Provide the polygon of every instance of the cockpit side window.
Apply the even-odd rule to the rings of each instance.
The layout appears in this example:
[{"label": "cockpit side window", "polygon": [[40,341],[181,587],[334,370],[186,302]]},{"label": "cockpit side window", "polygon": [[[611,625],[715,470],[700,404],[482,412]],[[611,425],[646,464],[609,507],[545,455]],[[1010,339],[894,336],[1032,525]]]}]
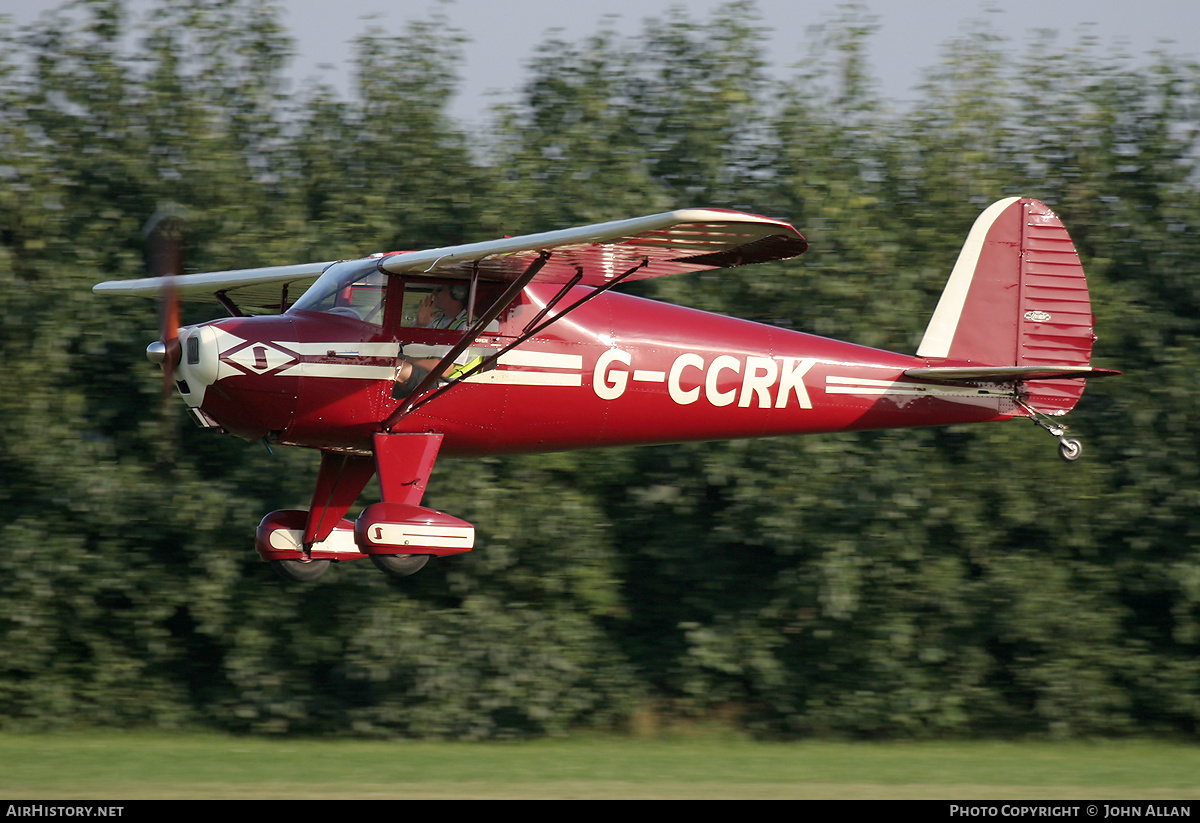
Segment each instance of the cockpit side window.
[{"label": "cockpit side window", "polygon": [[469,284],[459,281],[439,281],[413,278],[405,281],[401,325],[405,327],[463,330],[468,327]]},{"label": "cockpit side window", "polygon": [[[436,280],[425,278],[407,278],[404,283],[404,295],[401,325],[410,328],[465,330],[498,298],[502,290],[499,284],[489,283],[477,283],[474,310],[470,310],[470,284],[462,280]],[[500,323],[494,320],[483,333],[495,333],[499,331]]]},{"label": "cockpit side window", "polygon": [[[471,300],[471,284],[468,280],[417,276],[389,276],[379,271],[377,257],[335,263],[297,300],[290,310],[320,312],[351,317],[382,327],[384,321],[395,323],[390,313],[399,308],[399,326],[403,328],[466,332],[505,292],[505,283],[480,280],[475,284],[474,309],[467,305]],[[512,334],[511,326],[520,310],[521,298],[519,297],[480,333],[487,334]],[[391,300],[387,296],[390,284],[402,290],[402,294],[394,292]]]}]

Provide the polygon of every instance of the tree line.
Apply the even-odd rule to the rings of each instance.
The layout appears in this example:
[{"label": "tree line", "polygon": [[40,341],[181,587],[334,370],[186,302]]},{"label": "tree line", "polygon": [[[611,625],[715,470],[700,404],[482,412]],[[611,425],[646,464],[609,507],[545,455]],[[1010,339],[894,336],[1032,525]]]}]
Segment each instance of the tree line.
[{"label": "tree line", "polygon": [[[853,6],[815,32],[789,79],[769,73],[753,3],[733,2],[703,20],[676,11],[625,37],[604,28],[576,42],[550,39],[535,48],[517,102],[495,109],[482,132],[449,116],[465,42],[435,15],[359,38],[354,90],[288,87],[293,48],[274,3],[237,0],[159,2],[138,22],[118,0],[80,0],[27,27],[0,26],[0,505],[0,724],[9,729],[97,726],[204,727],[248,733],[324,733],[478,739],[636,728],[715,718],[762,737],[1195,734],[1200,716],[1200,498],[1197,451],[1200,201],[1196,165],[1198,66],[1167,54],[1122,59],[1099,43],[1041,35],[1019,45],[997,40],[983,25],[947,45],[911,107],[879,99],[867,68],[873,21]],[[253,528],[266,511],[307,506],[318,455],[247,444],[193,428],[177,406],[164,414],[144,346],[157,335],[151,302],[95,298],[95,281],[145,275],[139,228],[164,201],[188,208],[188,269],[204,271],[329,259],[478,240],[698,205],[741,209],[788,218],[812,244],[799,261],[631,285],[651,297],[894,350],[913,352],[972,220],[987,203],[1017,193],[1047,201],[1072,233],[1086,268],[1097,318],[1096,362],[1126,375],[1091,384],[1070,423],[1088,450],[1081,463],[1061,464],[1051,439],[1023,424],[725,442],[438,463],[426,501],[477,525],[476,549],[399,583],[354,563],[305,588],[275,580],[253,552]]]}]

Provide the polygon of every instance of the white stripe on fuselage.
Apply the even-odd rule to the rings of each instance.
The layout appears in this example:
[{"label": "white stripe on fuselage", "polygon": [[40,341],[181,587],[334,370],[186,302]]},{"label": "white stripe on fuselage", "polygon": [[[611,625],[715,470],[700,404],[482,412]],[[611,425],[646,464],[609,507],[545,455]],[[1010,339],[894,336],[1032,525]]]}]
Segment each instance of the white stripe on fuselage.
[{"label": "white stripe on fuselage", "polygon": [[[631,383],[667,385],[669,395],[676,404],[686,405],[704,398],[713,405],[757,406],[761,408],[813,407],[803,378],[818,361],[792,357],[720,356],[709,362],[699,354],[686,352],[679,355],[668,370],[633,368],[633,354],[611,348],[598,359],[592,382],[598,396],[606,400],[617,400]],[[398,343],[308,342],[252,342],[221,332],[221,378],[237,373],[377,381],[394,379],[394,362],[401,350]],[[581,388],[584,384],[584,358],[581,354],[515,349],[500,356],[495,368],[466,377],[465,382],[501,386]],[[829,374],[825,379],[824,394],[895,398],[937,397],[969,402],[1011,396],[1011,390],[995,387],[961,386]],[[406,357],[441,358],[451,347],[412,343],[402,349]],[[493,350],[474,347],[458,360],[489,355]],[[720,379],[741,375],[738,385],[721,390]],[[697,386],[683,387],[685,374]]]},{"label": "white stripe on fuselage", "polygon": [[[223,330],[218,330],[221,366],[216,379],[243,374],[250,374],[378,381],[392,379],[396,376],[393,363],[401,353],[401,345],[393,342],[295,342],[249,341]],[[516,349],[501,356],[495,369],[468,378],[466,382],[512,385],[582,387],[583,356],[577,354],[532,351]],[[445,345],[411,344],[403,348],[404,356],[411,358],[442,358],[452,347]],[[465,362],[472,356],[486,356],[491,350],[474,346],[461,360]],[[376,360],[376,363],[350,362],[363,359]],[[540,371],[525,371],[520,369],[540,369]]]},{"label": "white stripe on fuselage", "polygon": [[582,374],[568,374],[549,372],[535,372],[497,369],[470,376],[463,382],[503,385],[578,387],[582,386]]}]

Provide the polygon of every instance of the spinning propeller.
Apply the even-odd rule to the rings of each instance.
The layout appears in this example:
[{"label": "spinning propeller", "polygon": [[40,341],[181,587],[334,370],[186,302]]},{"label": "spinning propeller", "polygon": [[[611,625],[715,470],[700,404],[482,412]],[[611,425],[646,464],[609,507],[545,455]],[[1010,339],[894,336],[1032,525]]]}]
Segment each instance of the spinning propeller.
[{"label": "spinning propeller", "polygon": [[152,276],[163,278],[159,300],[159,340],[147,347],[147,356],[153,362],[161,364],[163,371],[162,391],[164,396],[170,393],[174,384],[174,371],[180,360],[181,354],[178,332],[180,325],[180,312],[178,292],[174,280],[182,272],[184,212],[180,206],[165,206],[154,213],[144,226],[143,233],[148,268]]}]

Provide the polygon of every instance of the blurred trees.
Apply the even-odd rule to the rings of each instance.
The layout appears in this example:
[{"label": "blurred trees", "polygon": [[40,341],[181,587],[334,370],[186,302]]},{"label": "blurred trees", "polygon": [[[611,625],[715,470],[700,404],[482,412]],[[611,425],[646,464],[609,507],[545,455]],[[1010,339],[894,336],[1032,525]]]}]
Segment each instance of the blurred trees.
[{"label": "blurred trees", "polygon": [[[1022,52],[979,29],[948,45],[915,107],[898,112],[876,97],[867,71],[872,22],[854,8],[822,28],[790,80],[767,74],[753,4],[731,3],[703,22],[676,12],[627,39],[605,29],[577,43],[550,41],[537,48],[520,102],[497,112],[486,139],[471,137],[446,114],[463,42],[437,18],[361,37],[356,93],[344,100],[331,88],[287,89],[288,42],[272,4],[239,0],[163,3],[137,28],[117,0],[84,0],[25,30],[0,29],[0,464],[1,717],[10,728],[64,725],[204,725],[231,730],[484,738],[625,727],[652,717],[724,717],[760,735],[1195,734],[1200,713],[1200,486],[1197,431],[1200,210],[1196,175],[1197,67],[1162,55],[1137,65],[1088,42],[1030,41]],[[355,563],[306,588],[278,583],[252,553],[253,529],[265,511],[307,504],[317,456],[215,438],[158,409],[158,376],[142,357],[156,325],[151,304],[94,298],[94,281],[143,274],[139,227],[163,201],[189,209],[188,267],[203,271],[461,242],[701,204],[749,209],[790,218],[814,245],[801,261],[638,284],[641,293],[872,345],[912,351],[972,220],[985,204],[1013,193],[1045,199],[1072,230],[1088,270],[1099,331],[1097,360],[1128,375],[1091,385],[1074,422],[1089,451],[1080,464],[1059,464],[1050,439],[1022,425],[702,444],[438,464],[427,500],[478,525],[477,548],[399,584]]]}]

